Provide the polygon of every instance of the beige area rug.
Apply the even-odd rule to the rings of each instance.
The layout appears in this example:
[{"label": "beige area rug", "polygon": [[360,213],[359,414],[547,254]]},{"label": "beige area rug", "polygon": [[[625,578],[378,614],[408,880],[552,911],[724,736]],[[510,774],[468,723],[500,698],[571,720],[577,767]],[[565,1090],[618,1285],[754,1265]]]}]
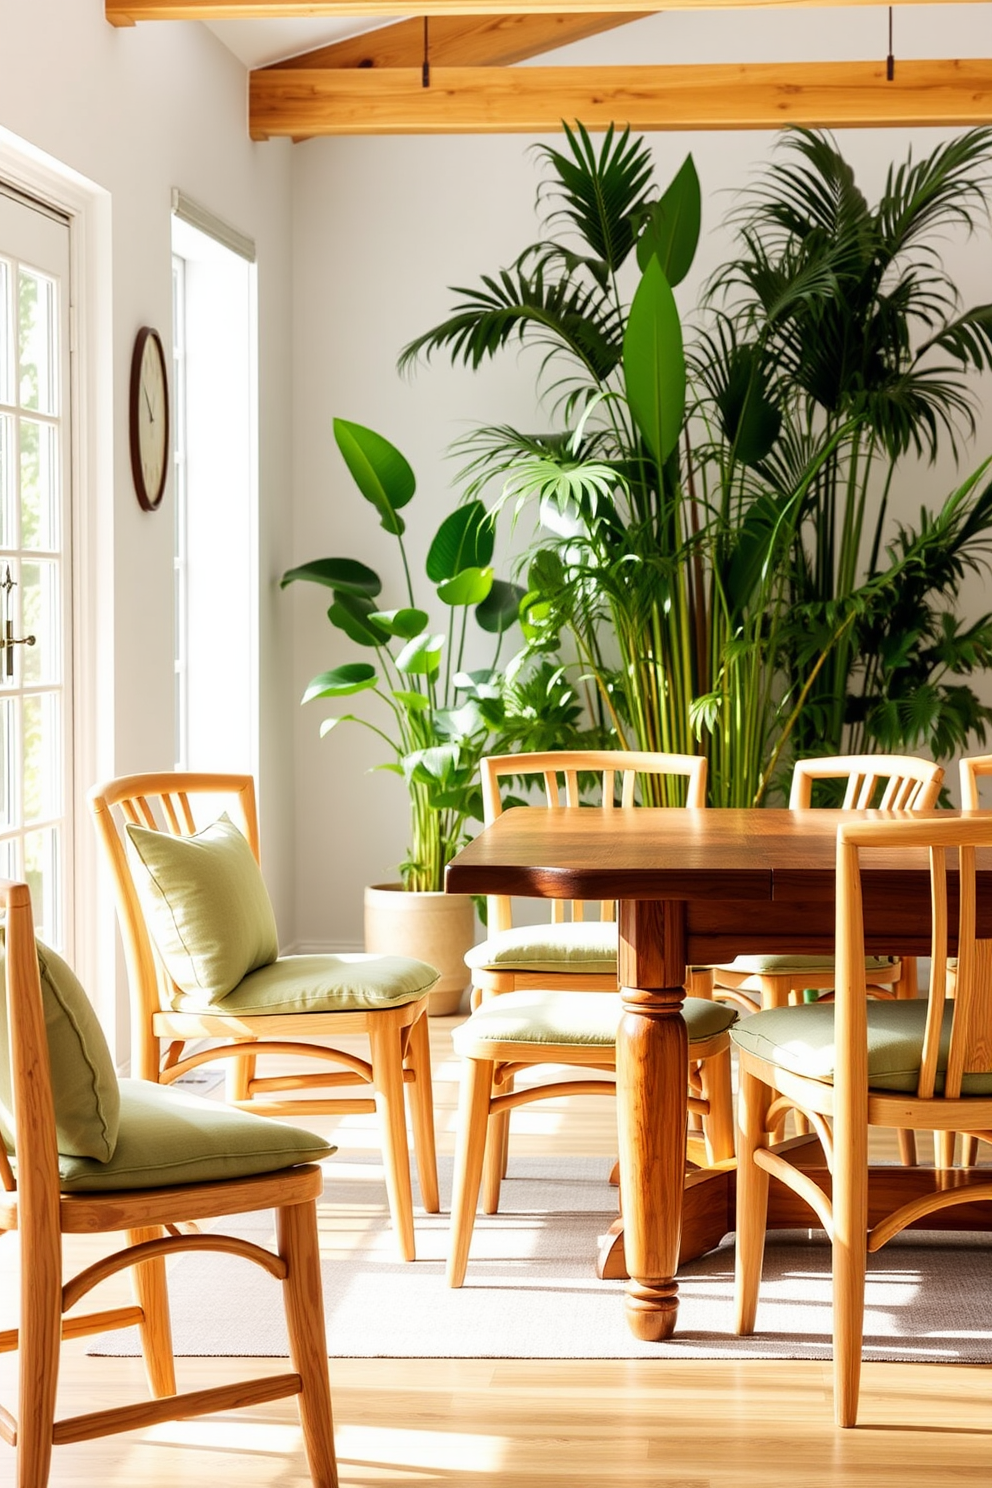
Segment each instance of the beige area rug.
[{"label": "beige area rug", "polygon": [[[329,1355],[334,1357],[551,1358],[772,1358],[821,1359],[830,1357],[830,1251],[821,1233],[796,1232],[769,1238],[756,1337],[743,1341],[732,1334],[733,1240],[681,1271],[679,1327],[675,1340],[663,1345],[645,1344],[630,1336],[623,1317],[622,1283],[598,1281],[594,1268],[597,1243],[614,1217],[616,1200],[603,1159],[545,1158],[512,1161],[499,1216],[478,1218],[465,1287],[451,1291],[443,1279],[449,1232],[447,1214],[417,1217],[418,1261],[408,1265],[398,1261],[384,1211],[380,1166],[373,1162],[329,1160],[322,1214],[323,1279]],[[871,1360],[992,1363],[992,1235],[922,1235],[899,1239],[869,1260],[864,1357]],[[194,1356],[279,1356],[287,1353],[279,1286],[250,1264],[214,1254],[182,1258],[171,1264],[170,1284],[176,1353]],[[135,1329],[94,1339],[93,1354],[134,1354],[139,1351]],[[271,1214],[246,1216],[228,1227],[260,1243],[272,1243]],[[442,1164],[442,1204],[450,1192],[451,1159]]]}]

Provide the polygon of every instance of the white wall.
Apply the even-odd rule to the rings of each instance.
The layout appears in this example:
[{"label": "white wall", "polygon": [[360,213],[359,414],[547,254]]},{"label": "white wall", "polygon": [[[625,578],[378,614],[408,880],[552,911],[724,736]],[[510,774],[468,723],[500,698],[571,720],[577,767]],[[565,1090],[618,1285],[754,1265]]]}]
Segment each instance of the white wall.
[{"label": "white wall", "polygon": [[[505,421],[536,429],[546,425],[532,403],[532,367],[510,353],[476,374],[448,368],[445,357],[407,382],[394,369],[400,347],[445,316],[454,300],[445,286],[476,284],[479,274],[506,265],[539,234],[532,204],[540,170],[526,136],[318,139],[296,146],[293,157],[295,464],[293,561],[334,554],[362,558],[387,576],[397,575],[393,544],[354,489],[333,444],[330,419],[337,414],[370,425],[392,439],[411,459],[420,480],[412,545],[418,561],[430,536],[455,499],[455,464],[443,454],[450,442],[472,424]],[[321,703],[301,708],[296,726],[297,824],[297,942],[304,947],[360,944],[362,884],[394,877],[406,842],[406,798],[398,779],[366,772],[381,755],[364,730],[341,728],[320,742]],[[886,55],[887,11],[847,9],[819,14],[794,11],[659,15],[559,52],[553,61],[672,63],[691,60],[836,59]],[[693,276],[679,291],[683,308],[691,309],[703,278],[722,258],[727,240],[719,225],[736,189],[770,157],[774,137],[766,132],[654,135],[659,179],[666,182],[691,149],[705,192],[704,235]],[[903,7],[896,12],[895,51],[898,56],[992,55],[991,8],[968,5],[949,8]],[[285,594],[294,616],[293,683],[299,696],[309,677],[356,654],[325,619],[326,599],[311,586],[300,585]],[[925,154],[949,131],[845,131],[839,138],[869,196],[879,191],[887,164],[913,148]],[[992,300],[988,236],[945,253],[967,303]],[[951,487],[952,468],[900,484],[896,510],[912,516],[922,500],[936,501]],[[992,451],[992,430],[987,428],[975,445],[975,457]]]},{"label": "white wall", "polygon": [[[146,25],[118,31],[105,22],[101,0],[0,0],[0,127],[101,188],[109,211],[110,236],[103,249],[107,299],[84,329],[92,356],[82,437],[98,451],[83,498],[99,516],[102,626],[96,663],[112,681],[94,738],[92,777],[173,764],[172,493],[151,516],[140,510],[132,488],[128,452],[127,397],[131,350],[136,330],[145,323],[158,327],[168,348],[171,332],[171,190],[174,185],[256,240],[258,257],[260,370],[261,790],[264,853],[280,921],[288,930],[292,897],[292,775],[286,737],[294,694],[285,663],[290,622],[284,605],[274,603],[274,579],[290,560],[290,181],[288,144],[255,145],[247,139],[245,70],[207,29],[197,24]],[[92,673],[79,678],[81,700],[92,709],[98,680]],[[79,834],[93,835],[84,819]]]}]

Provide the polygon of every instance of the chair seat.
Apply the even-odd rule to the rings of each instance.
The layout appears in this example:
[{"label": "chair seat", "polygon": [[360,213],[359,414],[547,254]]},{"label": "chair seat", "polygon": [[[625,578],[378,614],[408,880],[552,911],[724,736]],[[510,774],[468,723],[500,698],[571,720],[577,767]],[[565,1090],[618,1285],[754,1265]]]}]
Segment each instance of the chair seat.
[{"label": "chair seat", "polygon": [[178,992],[171,998],[174,1011],[239,1015],[369,1011],[401,1006],[425,997],[438,982],[439,972],[428,964],[408,957],[354,953],[286,956],[247,975],[231,993],[213,1004]]},{"label": "chair seat", "polygon": [[307,1130],[150,1082],[126,1079],[120,1081],[120,1118],[116,1148],[109,1162],[59,1155],[60,1187],[66,1193],[136,1190],[249,1177],[323,1159],[336,1149],[324,1139]]},{"label": "chair seat", "polygon": [[[717,966],[716,971],[727,971],[738,975],[757,976],[796,975],[826,973],[833,973],[835,963],[832,955],[740,955],[732,962]],[[895,964],[890,957],[865,957],[866,972],[880,972],[888,970]]]},{"label": "chair seat", "polygon": [[[623,1006],[617,993],[579,993],[535,990],[503,994],[483,1002],[466,1022],[454,1030],[453,1040],[456,1053],[466,1055],[481,1042],[510,1042],[540,1046],[613,1047]],[[690,1044],[707,1040],[731,1027],[737,1017],[736,1011],[716,1002],[688,997],[682,1005]]]},{"label": "chair seat", "polygon": [[618,934],[616,921],[581,921],[515,927],[495,934],[472,948],[465,957],[466,963],[472,970],[512,971],[616,975]]},{"label": "chair seat", "polygon": [[[820,1003],[760,1011],[742,1020],[731,1032],[732,1041],[742,1050],[785,1071],[832,1084],[835,1067],[834,1004]],[[923,999],[889,1002],[867,1001],[869,1088],[881,1091],[915,1093],[919,1076],[928,1003]],[[942,1094],[954,1005],[945,1006],[936,1092]],[[992,1072],[963,1076],[962,1095],[992,1096]]]}]

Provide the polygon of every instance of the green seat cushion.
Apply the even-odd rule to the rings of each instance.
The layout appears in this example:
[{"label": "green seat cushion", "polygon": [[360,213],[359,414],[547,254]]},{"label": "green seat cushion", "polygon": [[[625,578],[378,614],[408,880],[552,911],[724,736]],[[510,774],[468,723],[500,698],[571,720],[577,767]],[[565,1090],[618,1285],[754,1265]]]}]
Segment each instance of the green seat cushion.
[{"label": "green seat cushion", "polygon": [[320,1160],[336,1150],[324,1139],[304,1129],[147,1081],[122,1080],[119,1134],[114,1156],[104,1165],[85,1158],[60,1157],[61,1188],[64,1192],[119,1191],[218,1181],[272,1172],[299,1164]]},{"label": "green seat cushion", "polygon": [[[61,957],[38,941],[37,946],[43,1005],[50,1060],[58,1151],[72,1158],[90,1159],[101,1165],[113,1157],[118,1136],[120,1101],[117,1076],[108,1045],[92,1005],[72,970]],[[13,1150],[13,1124],[9,1033],[7,1021],[6,989],[0,980],[0,1132],[8,1150]],[[5,950],[0,926],[0,979],[5,973]]]},{"label": "green seat cushion", "polygon": [[584,921],[517,927],[495,934],[472,948],[465,957],[466,963],[472,970],[512,971],[616,975],[618,938],[616,921]]},{"label": "green seat cushion", "polygon": [[[806,973],[832,974],[835,964],[833,955],[744,955],[736,957],[734,961],[716,969],[731,971],[738,974],[755,975],[793,975],[800,977]],[[867,957],[865,961],[866,971],[877,972],[889,969],[894,964],[891,957]]]},{"label": "green seat cushion", "polygon": [[191,837],[177,837],[129,823],[126,828],[135,882],[149,931],[172,981],[186,996],[196,998],[200,1006],[225,998],[247,974],[276,960],[278,953],[277,925],[261,872],[245,837],[225,814],[201,832]]},{"label": "green seat cushion", "polygon": [[[463,1053],[480,1040],[507,1041],[536,1045],[613,1046],[623,1009],[620,995],[610,992],[601,993],[535,990],[509,993],[486,999],[465,1023],[453,1030],[455,1052]],[[687,998],[682,1006],[690,1043],[708,1039],[730,1028],[737,1018],[736,1012],[722,1004],[698,998]]]},{"label": "green seat cushion", "polygon": [[[832,1084],[835,1068],[834,1005],[828,1002],[760,1011],[741,1020],[732,1032],[733,1041],[742,1049],[782,1069]],[[867,1001],[868,1034],[868,1076],[871,1089],[915,1094],[919,1074],[928,1002],[924,998],[900,1001]],[[964,1075],[961,1093],[974,1096],[992,1094],[992,1073]],[[941,1076],[946,1067],[953,1008],[949,1003],[945,1010],[938,1066]],[[942,1091],[942,1077],[938,1077],[937,1092]]]},{"label": "green seat cushion", "polygon": [[[249,1015],[360,1011],[395,1007],[424,998],[438,982],[439,973],[433,966],[412,958],[366,953],[285,956],[247,975],[232,993],[210,1007],[210,1013]],[[174,997],[174,1007],[181,1011],[203,1011],[199,998]]]}]

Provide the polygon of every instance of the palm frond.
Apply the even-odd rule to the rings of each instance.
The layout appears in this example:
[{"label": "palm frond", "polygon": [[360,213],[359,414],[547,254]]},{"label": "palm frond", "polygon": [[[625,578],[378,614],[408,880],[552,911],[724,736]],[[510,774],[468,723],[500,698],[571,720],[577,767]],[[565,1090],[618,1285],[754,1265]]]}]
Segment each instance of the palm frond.
[{"label": "palm frond", "polygon": [[586,245],[594,260],[601,262],[609,273],[616,273],[633,250],[653,181],[652,155],[643,138],[632,138],[629,128],[617,133],[612,125],[605,133],[597,153],[587,129],[579,122],[575,128],[562,124],[569,154],[549,146],[536,146],[538,155],[552,166],[556,179],[542,187],[541,195],[557,198],[562,204],[547,216],[549,225],[561,220],[568,222]]}]

